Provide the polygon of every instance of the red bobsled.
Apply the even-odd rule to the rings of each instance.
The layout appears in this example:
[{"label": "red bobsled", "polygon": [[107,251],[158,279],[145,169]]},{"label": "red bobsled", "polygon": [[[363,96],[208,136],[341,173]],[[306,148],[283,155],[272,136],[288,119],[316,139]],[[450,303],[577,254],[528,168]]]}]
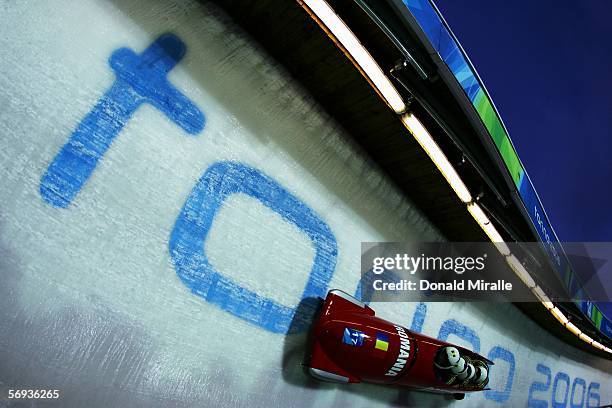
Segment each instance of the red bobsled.
[{"label": "red bobsled", "polygon": [[[312,346],[309,367],[309,373],[317,379],[345,383],[366,382],[410,387],[421,390],[453,394],[456,399],[463,399],[464,393],[484,390],[488,382],[488,367],[494,363],[467,349],[413,332],[401,326],[376,317],[374,310],[362,302],[339,290],[331,290],[327,296],[320,314],[315,322],[312,335]],[[446,366],[439,364],[449,349],[454,357],[458,351],[463,361],[460,368],[454,366],[452,371]],[[480,376],[474,375],[474,371],[481,372]]]}]

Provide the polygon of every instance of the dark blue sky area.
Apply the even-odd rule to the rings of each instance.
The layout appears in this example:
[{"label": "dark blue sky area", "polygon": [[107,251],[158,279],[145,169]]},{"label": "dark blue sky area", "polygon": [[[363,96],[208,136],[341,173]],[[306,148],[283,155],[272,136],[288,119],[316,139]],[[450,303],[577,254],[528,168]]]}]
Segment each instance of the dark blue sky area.
[{"label": "dark blue sky area", "polygon": [[607,0],[561,1],[544,0],[519,2],[474,0],[470,1],[436,0],[437,5],[472,61],[494,101],[542,201],[549,218],[561,241],[612,241],[612,3]]}]

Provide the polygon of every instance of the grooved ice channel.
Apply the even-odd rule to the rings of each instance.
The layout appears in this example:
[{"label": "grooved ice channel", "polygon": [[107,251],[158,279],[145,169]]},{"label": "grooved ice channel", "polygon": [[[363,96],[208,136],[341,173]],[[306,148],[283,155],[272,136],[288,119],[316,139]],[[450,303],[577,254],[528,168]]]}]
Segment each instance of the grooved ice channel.
[{"label": "grooved ice channel", "polygon": [[[301,366],[307,319],[290,334],[287,324],[302,298],[336,287],[353,294],[357,290],[360,241],[438,240],[443,239],[418,210],[406,200],[307,94],[253,42],[212,5],[193,2],[117,0],[2,2],[0,17],[0,293],[0,395],[3,399],[9,389],[60,389],[61,399],[36,402],[42,406],[358,406],[554,406],[593,406],[612,402],[610,364],[566,346],[532,323],[510,305],[432,304],[375,304],[379,315],[424,333],[463,344],[496,361],[489,391],[456,403],[438,395],[368,385],[338,386],[316,382],[303,374]],[[122,47],[139,56],[165,33],[173,44],[184,44],[184,52],[164,77],[186,100],[164,90],[167,106],[146,101],[131,110],[105,111],[94,118],[114,121],[83,122],[117,80],[108,58]],[[56,157],[66,178],[88,163],[61,161],[98,159],[92,171],[63,209],[41,195],[43,177]],[[79,155],[57,156],[79,126],[96,143],[104,143],[108,129],[120,129],[102,155],[76,145]],[[188,99],[195,126],[182,126],[171,113]],[[141,99],[145,85],[129,81],[132,101]],[[125,100],[112,94],[113,108],[123,108]]]}]

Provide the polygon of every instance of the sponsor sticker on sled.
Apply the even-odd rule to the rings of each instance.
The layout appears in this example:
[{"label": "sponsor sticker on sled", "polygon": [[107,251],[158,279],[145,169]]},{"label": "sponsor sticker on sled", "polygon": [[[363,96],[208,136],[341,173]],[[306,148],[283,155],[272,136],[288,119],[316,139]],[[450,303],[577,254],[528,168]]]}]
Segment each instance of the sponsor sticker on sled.
[{"label": "sponsor sticker on sled", "polygon": [[389,343],[389,339],[387,335],[383,333],[378,332],[376,337],[375,348],[379,350],[386,351],[388,350]]},{"label": "sponsor sticker on sled", "polygon": [[353,329],[349,328],[345,328],[343,336],[343,343],[353,346],[362,346],[364,341],[365,334],[363,332]]}]

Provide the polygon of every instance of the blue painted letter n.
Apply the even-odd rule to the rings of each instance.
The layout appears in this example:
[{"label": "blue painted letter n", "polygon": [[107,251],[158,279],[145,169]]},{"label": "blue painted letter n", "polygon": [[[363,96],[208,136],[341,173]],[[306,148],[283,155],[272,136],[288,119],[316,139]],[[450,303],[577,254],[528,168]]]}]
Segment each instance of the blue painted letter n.
[{"label": "blue painted letter n", "polygon": [[160,36],[140,55],[127,48],[121,48],[112,53],[108,61],[116,76],[116,80],[74,130],[68,141],[54,159],[41,179],[40,192],[43,199],[54,207],[66,208],[74,199],[96,167],[99,160],[103,157],[115,138],[141,104],[148,103],[159,110],[189,134],[197,134],[203,129],[205,121],[204,115],[197,106],[170,83],[167,78],[167,73],[185,56],[186,46],[176,35],[168,33]]}]

